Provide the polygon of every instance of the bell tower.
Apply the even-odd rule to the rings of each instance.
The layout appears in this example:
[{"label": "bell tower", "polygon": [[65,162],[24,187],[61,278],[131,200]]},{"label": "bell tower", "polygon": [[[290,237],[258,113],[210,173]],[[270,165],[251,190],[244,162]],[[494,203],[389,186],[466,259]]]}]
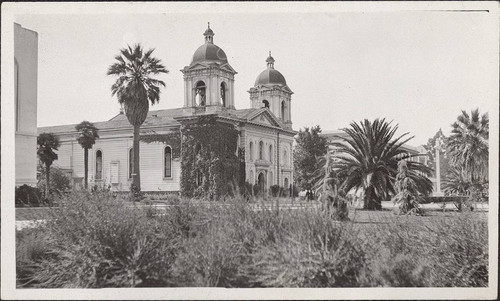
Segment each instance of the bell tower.
[{"label": "bell tower", "polygon": [[234,109],[234,75],[238,73],[229,65],[225,52],[213,42],[214,33],[210,27],[210,23],[208,23],[208,28],[204,33],[205,43],[198,48],[193,55],[192,61],[190,65],[185,67],[180,71],[183,73],[185,93],[184,94],[184,108],[192,108],[203,107],[205,112],[219,111],[223,108]]},{"label": "bell tower", "polygon": [[292,129],[291,114],[291,96],[293,93],[286,83],[284,76],[279,71],[274,68],[275,61],[270,52],[266,60],[267,68],[259,74],[255,82],[255,85],[249,90],[251,105],[252,108],[259,108],[266,107],[277,117],[281,120],[287,129]]}]

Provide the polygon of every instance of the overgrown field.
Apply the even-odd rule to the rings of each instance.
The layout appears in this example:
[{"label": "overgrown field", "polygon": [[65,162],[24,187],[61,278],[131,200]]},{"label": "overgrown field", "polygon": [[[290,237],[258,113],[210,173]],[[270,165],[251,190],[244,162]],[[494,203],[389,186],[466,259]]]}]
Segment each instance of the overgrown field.
[{"label": "overgrown field", "polygon": [[483,287],[488,285],[488,232],[486,220],[475,213],[463,213],[450,217],[417,217],[392,219],[388,222],[335,222],[318,210],[270,210],[256,211],[245,201],[237,199],[226,201],[226,205],[196,204],[185,200],[165,210],[147,209],[135,209],[105,193],[92,194],[76,191],[65,198],[51,220],[37,228],[18,231],[16,239],[17,287],[39,287],[48,288],[71,287],[176,287],[180,286],[257,287],[374,287],[381,286],[404,287]]}]

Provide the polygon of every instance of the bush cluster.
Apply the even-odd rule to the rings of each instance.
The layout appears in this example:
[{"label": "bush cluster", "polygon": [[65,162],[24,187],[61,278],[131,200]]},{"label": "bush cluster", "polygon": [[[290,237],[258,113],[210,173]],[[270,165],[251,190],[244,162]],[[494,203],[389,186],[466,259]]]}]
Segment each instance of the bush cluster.
[{"label": "bush cluster", "polygon": [[181,199],[178,206],[172,206],[160,211],[150,206],[137,207],[123,202],[106,192],[92,194],[82,191],[70,195],[59,201],[61,205],[54,210],[54,219],[38,228],[19,232],[16,243],[17,253],[17,279],[19,287],[154,287],[319,287],[408,286],[488,286],[488,257],[487,224],[470,213],[461,214],[458,218],[447,218],[424,224],[409,224],[401,222],[377,226],[334,221],[328,215],[316,210],[267,210],[255,211],[245,199],[235,198],[219,204]]},{"label": "bush cluster", "polygon": [[41,206],[48,205],[48,200],[44,198],[41,189],[37,187],[32,187],[25,184],[21,186],[15,188],[15,207],[37,207]]}]

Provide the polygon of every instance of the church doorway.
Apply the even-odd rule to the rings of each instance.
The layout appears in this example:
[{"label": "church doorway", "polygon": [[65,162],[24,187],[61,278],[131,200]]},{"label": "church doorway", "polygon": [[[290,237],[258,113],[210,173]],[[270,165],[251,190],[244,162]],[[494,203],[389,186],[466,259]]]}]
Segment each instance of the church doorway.
[{"label": "church doorway", "polygon": [[260,172],[258,176],[258,183],[261,193],[264,194],[266,187],[266,181],[264,172]]}]

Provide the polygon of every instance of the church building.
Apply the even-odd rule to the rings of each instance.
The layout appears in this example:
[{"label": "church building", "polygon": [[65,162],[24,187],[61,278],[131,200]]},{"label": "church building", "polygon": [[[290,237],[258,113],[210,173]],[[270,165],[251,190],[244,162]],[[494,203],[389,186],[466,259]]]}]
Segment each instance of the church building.
[{"label": "church building", "polygon": [[[234,98],[234,83],[237,72],[232,68],[224,51],[214,43],[214,33],[209,27],[204,33],[204,43],[194,53],[191,63],[182,69],[184,84],[184,103],[183,108],[149,111],[147,118],[141,127],[140,157],[141,191],[177,192],[181,190],[182,165],[186,168],[188,162],[183,163],[181,153],[189,146],[167,139],[159,139],[155,142],[141,137],[168,137],[176,134],[183,135],[183,129],[187,126],[209,117],[216,122],[235,130],[237,137],[230,147],[243,155],[239,163],[244,165],[244,176],[246,182],[268,188],[273,185],[288,187],[293,183],[293,166],[292,149],[294,137],[297,132],[293,130],[291,116],[291,97],[293,93],[287,84],[285,78],[275,67],[275,61],[271,54],[267,57],[265,69],[257,76],[254,86],[249,88],[250,108],[236,109]],[[132,164],[133,128],[122,111],[121,113],[107,121],[93,123],[99,130],[99,137],[89,154],[89,186],[97,185],[117,191],[128,191],[132,182],[131,168]],[[77,141],[78,133],[75,129],[76,124],[38,128],[38,133],[52,133],[60,137],[61,145],[54,166],[61,168],[71,177],[75,186],[81,185],[84,175],[84,152]],[[204,139],[196,147],[202,148]]]}]

